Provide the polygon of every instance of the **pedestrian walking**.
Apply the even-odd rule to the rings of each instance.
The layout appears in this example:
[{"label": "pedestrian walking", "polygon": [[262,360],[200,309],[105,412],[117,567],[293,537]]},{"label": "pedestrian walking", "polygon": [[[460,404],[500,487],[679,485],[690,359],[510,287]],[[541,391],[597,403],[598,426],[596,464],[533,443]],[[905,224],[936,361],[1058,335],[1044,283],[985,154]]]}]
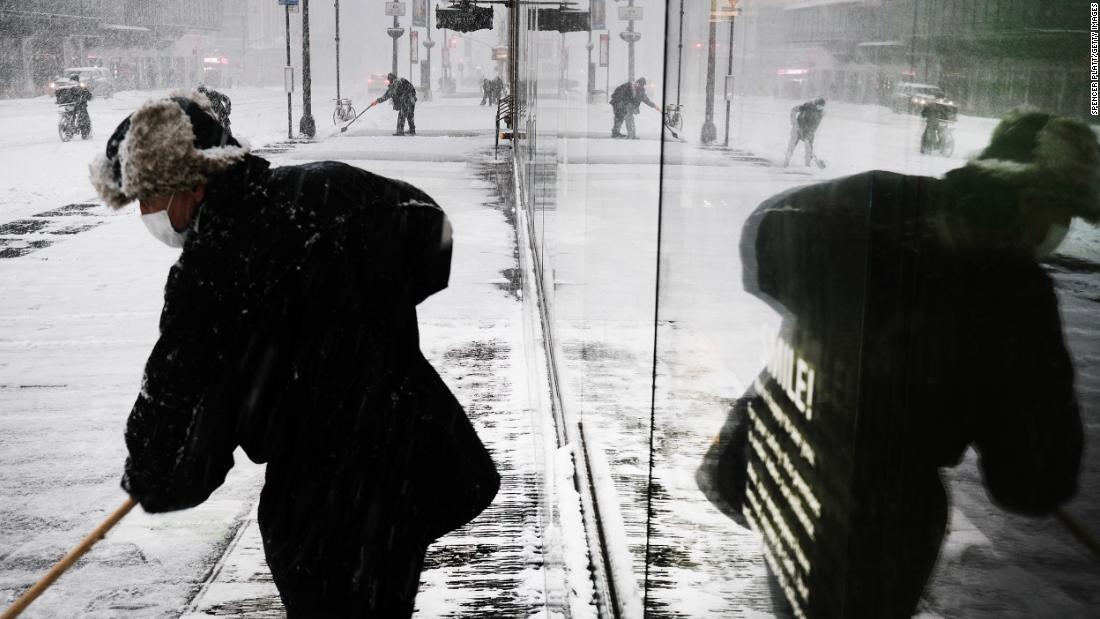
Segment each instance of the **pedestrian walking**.
[{"label": "pedestrian walking", "polygon": [[502,96],[504,87],[502,78],[498,74],[491,82],[491,104],[498,104]]},{"label": "pedestrian walking", "polygon": [[370,107],[388,100],[392,100],[393,109],[398,111],[397,128],[394,134],[398,136],[405,135],[405,124],[407,119],[409,129],[407,135],[416,135],[414,116],[417,98],[414,85],[405,78],[399,78],[390,72],[387,76],[389,86],[383,95],[371,102]]},{"label": "pedestrian walking", "polygon": [[810,166],[812,161],[818,161],[819,167],[825,167],[816,158],[814,152],[814,137],[823,117],[825,104],[825,98],[818,97],[813,100],[803,103],[792,108],[790,115],[791,132],[789,142],[784,161],[784,167],[788,166],[796,146],[800,141],[804,143],[805,157],[805,165]]},{"label": "pedestrian walking", "polygon": [[[645,91],[646,81],[644,77],[640,77],[634,82],[626,82],[617,87],[613,92],[610,98],[610,103],[613,109],[614,121],[611,133],[612,138],[623,138],[636,139],[636,134],[634,116],[640,112],[640,105],[644,103],[655,110],[660,111],[657,105],[649,99]],[[625,120],[627,134],[622,134],[620,130]]]},{"label": "pedestrian walking", "polygon": [[[760,422],[792,398],[813,403],[812,421],[790,426],[815,442],[804,447],[823,469],[802,472],[806,485],[821,500],[818,538],[800,549],[810,558],[831,541],[822,537],[844,526],[843,549],[830,556],[851,584],[844,613],[852,616],[911,617],[935,563],[946,526],[948,503],[939,469],[958,465],[968,448],[974,446],[986,489],[994,503],[1017,514],[1045,516],[1076,494],[1084,437],[1074,387],[1074,369],[1064,342],[1057,298],[1050,277],[1038,262],[1057,248],[1074,217],[1100,225],[1100,143],[1085,123],[1034,111],[1016,111],[1005,117],[978,158],[938,179],[876,170],[788,191],[763,202],[745,223],[741,244],[745,289],[770,304],[783,318],[782,332],[802,368],[817,368],[808,391],[784,390],[782,372],[770,367],[736,405],[698,474],[701,489],[721,508],[734,511],[747,510],[746,479],[751,477],[749,436],[773,436]],[[841,478],[865,485],[842,505],[823,498]],[[830,577],[813,564],[815,581]],[[788,421],[802,416],[795,401]],[[844,594],[816,591],[811,597]]]},{"label": "pedestrian walking", "polygon": [[115,209],[137,199],[143,221],[156,238],[183,251],[168,274],[159,337],[146,364],[142,388],[126,425],[127,460],[121,486],[150,513],[185,509],[202,503],[223,481],[238,445],[254,461],[268,464],[257,515],[267,561],[289,617],[410,617],[426,547],[436,538],[468,522],[490,503],[500,483],[494,465],[457,400],[419,351],[416,305],[448,284],[451,252],[451,225],[435,200],[416,188],[339,162],[320,162],[275,168],[240,144],[214,118],[211,103],[198,92],[146,102],[121,123],[92,165],[92,183],[106,202]]},{"label": "pedestrian walking", "polygon": [[230,98],[226,95],[205,85],[199,85],[198,91],[205,95],[210,102],[213,111],[216,118],[224,129],[231,132],[230,125],[230,115],[232,106]]},{"label": "pedestrian walking", "polygon": [[492,103],[492,85],[489,79],[483,78],[481,82],[481,87],[483,96],[480,105],[488,105]]}]

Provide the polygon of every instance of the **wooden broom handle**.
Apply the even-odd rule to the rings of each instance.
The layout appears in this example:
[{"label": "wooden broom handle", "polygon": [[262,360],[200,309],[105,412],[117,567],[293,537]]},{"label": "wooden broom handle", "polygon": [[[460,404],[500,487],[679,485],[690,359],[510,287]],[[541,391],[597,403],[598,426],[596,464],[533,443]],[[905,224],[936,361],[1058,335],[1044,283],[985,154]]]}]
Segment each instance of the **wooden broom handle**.
[{"label": "wooden broom handle", "polygon": [[128,513],[136,504],[133,498],[127,498],[125,502],[78,545],[59,561],[34,585],[21,596],[1,615],[0,619],[14,619],[48,588],[69,568],[81,557]]}]

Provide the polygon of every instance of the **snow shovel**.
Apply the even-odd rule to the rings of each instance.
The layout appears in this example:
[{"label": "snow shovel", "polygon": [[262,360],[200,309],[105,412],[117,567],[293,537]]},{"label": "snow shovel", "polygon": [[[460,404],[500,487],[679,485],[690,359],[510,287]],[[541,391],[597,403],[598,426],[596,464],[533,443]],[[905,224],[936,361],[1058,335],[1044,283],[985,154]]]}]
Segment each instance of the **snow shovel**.
[{"label": "snow shovel", "polygon": [[372,108],[376,104],[373,102],[351,120],[345,126],[341,127],[340,132],[342,133],[346,132],[348,128],[352,124],[367,111]]},{"label": "snow shovel", "polygon": [[18,616],[80,558],[89,551],[94,544],[105,536],[107,532],[117,524],[136,504],[133,498],[127,498],[125,502],[72,550],[52,567],[41,579],[21,596],[1,615],[0,619],[13,619]]}]

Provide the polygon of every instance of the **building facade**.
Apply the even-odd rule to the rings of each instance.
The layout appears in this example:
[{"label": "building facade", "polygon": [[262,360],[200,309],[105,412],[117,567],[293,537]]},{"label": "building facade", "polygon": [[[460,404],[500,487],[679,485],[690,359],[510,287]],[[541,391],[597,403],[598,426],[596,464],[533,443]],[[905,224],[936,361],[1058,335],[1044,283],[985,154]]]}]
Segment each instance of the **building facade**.
[{"label": "building facade", "polygon": [[8,0],[0,10],[0,96],[25,96],[43,94],[50,80],[70,67],[99,66],[110,70],[119,88],[141,88],[183,86],[200,80],[203,72],[203,58],[213,45],[213,35],[222,27],[223,1],[214,0]]}]

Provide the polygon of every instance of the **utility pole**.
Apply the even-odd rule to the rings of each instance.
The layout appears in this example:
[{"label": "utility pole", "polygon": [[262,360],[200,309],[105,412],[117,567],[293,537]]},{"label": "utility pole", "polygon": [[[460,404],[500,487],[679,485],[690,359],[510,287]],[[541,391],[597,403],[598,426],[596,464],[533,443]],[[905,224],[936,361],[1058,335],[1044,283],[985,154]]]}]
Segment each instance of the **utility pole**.
[{"label": "utility pole", "polygon": [[340,89],[340,31],[339,8],[339,0],[335,0],[334,4],[335,8],[335,42],[336,64],[336,86],[337,102],[339,105],[339,99],[341,98]]},{"label": "utility pole", "polygon": [[679,23],[678,59],[677,80],[676,103],[678,107],[680,106],[681,84],[682,73],[683,35],[684,11],[684,0],[680,0]]},{"label": "utility pole", "polygon": [[592,39],[592,35],[591,28],[589,28],[588,35],[588,39],[585,47],[587,54],[586,98],[586,104],[593,104],[592,95],[595,84],[594,66],[592,60],[592,53],[594,46]]},{"label": "utility pole", "polygon": [[[634,27],[635,19],[627,19],[628,25],[626,32],[620,32],[620,37],[628,43],[628,81],[633,82],[635,79],[635,54],[634,45],[641,37],[641,33],[635,32]],[[628,0],[628,5],[631,17],[633,17],[634,0]]]},{"label": "utility pole", "polygon": [[310,66],[309,21],[309,0],[301,0],[302,8],[302,28],[303,62],[302,78],[303,94],[303,115],[300,120],[299,131],[308,137],[313,138],[316,132],[315,122],[311,112],[311,89]]},{"label": "utility pole", "polygon": [[393,25],[387,29],[387,33],[392,39],[392,59],[391,72],[396,76],[398,72],[398,44],[397,40],[401,37],[404,31],[399,25],[398,16],[395,11],[393,18]]},{"label": "utility pole", "polygon": [[715,17],[717,0],[711,0],[711,10],[708,16],[709,28],[708,53],[708,60],[705,109],[705,121],[702,127],[700,141],[705,145],[712,143],[717,139],[717,131],[714,122],[714,101],[716,60],[715,56],[716,42],[716,28]]},{"label": "utility pole", "polygon": [[730,98],[732,94],[729,90],[728,83],[732,76],[732,68],[734,37],[734,31],[737,0],[727,0],[731,6],[731,13],[729,17],[729,45],[727,71],[726,78],[727,86],[724,90],[725,106],[725,127],[724,146],[729,147],[729,134],[731,107],[731,102]]},{"label": "utility pole", "polygon": [[427,34],[427,40],[423,41],[423,45],[426,49],[426,63],[424,68],[425,72],[425,77],[421,80],[424,84],[424,101],[432,101],[431,72],[431,50],[435,44],[431,37],[432,24],[431,23],[431,13],[432,9],[429,2],[428,8],[427,25],[425,29]]},{"label": "utility pole", "polygon": [[284,72],[285,87],[287,94],[287,116],[288,140],[293,138],[292,129],[292,100],[293,78],[290,42],[290,29],[289,4],[284,4],[285,18],[286,48],[286,66]]}]

